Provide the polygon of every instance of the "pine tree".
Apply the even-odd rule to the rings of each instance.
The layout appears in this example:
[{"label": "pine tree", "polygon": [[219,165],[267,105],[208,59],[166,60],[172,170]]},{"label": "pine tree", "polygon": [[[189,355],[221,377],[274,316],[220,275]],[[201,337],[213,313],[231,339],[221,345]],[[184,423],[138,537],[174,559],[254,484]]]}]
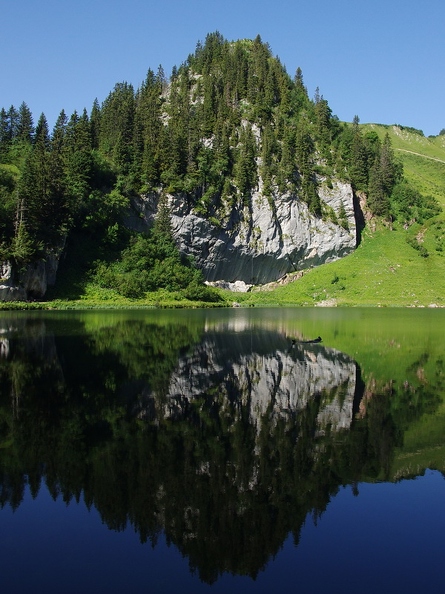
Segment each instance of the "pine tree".
[{"label": "pine tree", "polygon": [[18,111],[17,126],[17,131],[16,136],[17,140],[29,143],[33,141],[34,132],[34,128],[32,115],[30,110],[24,101],[20,106]]},{"label": "pine tree", "polygon": [[369,173],[368,196],[367,204],[370,210],[375,216],[388,217],[389,213],[389,198],[385,191],[385,185],[382,172],[381,162],[379,156],[376,156]]},{"label": "pine tree", "polygon": [[401,166],[395,160],[389,135],[386,133],[380,152],[380,164],[383,187],[386,195],[390,196],[395,183],[401,178],[403,170]]},{"label": "pine tree", "polygon": [[274,159],[276,152],[275,137],[271,125],[266,125],[263,131],[262,136],[261,165],[260,171],[263,181],[263,192],[265,196],[271,196],[272,192],[272,181],[275,176]]},{"label": "pine tree", "polygon": [[71,212],[77,212],[85,205],[91,189],[91,181],[93,170],[92,145],[89,120],[85,110],[80,118],[76,111],[72,114],[66,126],[64,145],[64,154],[66,169],[66,190],[70,206]]},{"label": "pine tree", "polygon": [[9,126],[9,135],[11,141],[17,138],[18,132],[19,118],[19,114],[13,105],[11,105],[7,113],[8,120]]},{"label": "pine tree", "polygon": [[101,111],[99,103],[97,97],[93,103],[90,115],[91,143],[93,149],[98,149],[100,141],[101,119]]},{"label": "pine tree", "polygon": [[69,193],[67,187],[67,179],[66,146],[67,117],[63,109],[59,115],[53,130],[50,146],[49,163],[49,181],[51,201],[48,207],[52,218],[55,231],[55,236],[62,236],[66,233],[71,221],[71,214],[69,208]]},{"label": "pine tree", "polygon": [[240,136],[239,147],[237,150],[237,155],[235,165],[235,182],[239,193],[245,204],[252,190],[256,185],[257,181],[256,150],[256,142],[251,127],[242,128]]},{"label": "pine tree", "polygon": [[101,113],[101,117],[99,143],[100,148],[107,156],[111,157],[119,170],[124,175],[128,173],[132,163],[132,146],[134,125],[135,105],[135,93],[132,85],[125,82],[114,85],[114,89],[105,100],[102,106]]},{"label": "pine tree", "polygon": [[294,78],[294,84],[292,96],[292,103],[295,113],[297,113],[303,109],[308,107],[310,101],[308,95],[307,90],[304,84],[302,71],[300,67],[298,67]]},{"label": "pine tree", "polygon": [[47,120],[42,112],[36,127],[34,146],[27,156],[19,184],[16,223],[16,241],[20,237],[26,237],[33,243],[34,248],[33,257],[39,257],[44,243],[49,241],[52,234],[52,222],[48,216],[47,205],[50,197],[49,178],[49,151],[50,141]]},{"label": "pine tree", "polygon": [[317,135],[320,140],[323,152],[328,155],[332,139],[331,134],[331,122],[332,112],[326,100],[321,95],[315,102],[315,107],[316,127]]},{"label": "pine tree", "polygon": [[359,127],[359,117],[355,115],[352,128],[352,139],[348,163],[351,182],[354,189],[357,190],[366,190],[368,182],[369,162],[369,156],[366,145]]},{"label": "pine tree", "polygon": [[168,202],[167,196],[165,194],[161,194],[158,205],[157,213],[154,226],[154,232],[158,235],[162,235],[167,239],[173,241],[173,234],[171,220],[171,215],[170,208]]},{"label": "pine tree", "polygon": [[300,187],[303,198],[308,205],[311,212],[317,215],[321,215],[321,206],[319,197],[316,188],[316,182],[314,170],[314,157],[315,147],[313,139],[311,135],[309,123],[305,117],[299,119],[296,135],[295,144],[297,159],[297,164],[300,177]]},{"label": "pine tree", "polygon": [[7,154],[10,146],[11,140],[10,130],[9,123],[9,119],[6,110],[3,108],[1,108],[0,115],[0,162],[4,161],[7,157]]}]

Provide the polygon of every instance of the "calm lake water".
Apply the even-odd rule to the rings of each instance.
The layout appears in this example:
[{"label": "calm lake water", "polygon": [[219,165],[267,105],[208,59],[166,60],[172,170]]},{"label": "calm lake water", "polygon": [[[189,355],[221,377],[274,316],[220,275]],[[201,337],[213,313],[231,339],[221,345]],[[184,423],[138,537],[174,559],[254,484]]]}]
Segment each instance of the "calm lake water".
[{"label": "calm lake water", "polygon": [[9,594],[35,591],[48,593],[293,592],[330,593],[443,592],[443,561],[445,545],[445,309],[251,309],[226,310],[0,313],[0,571],[2,591]]}]

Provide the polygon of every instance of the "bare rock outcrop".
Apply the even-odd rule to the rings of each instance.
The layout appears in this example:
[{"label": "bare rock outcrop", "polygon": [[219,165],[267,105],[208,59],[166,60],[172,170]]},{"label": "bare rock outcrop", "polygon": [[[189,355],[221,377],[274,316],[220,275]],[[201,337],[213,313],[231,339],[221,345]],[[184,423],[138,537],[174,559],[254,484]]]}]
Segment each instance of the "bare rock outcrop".
[{"label": "bare rock outcrop", "polygon": [[59,260],[58,256],[51,254],[44,260],[40,260],[29,265],[24,269],[17,272],[9,261],[0,262],[0,301],[25,301],[31,299],[40,299],[44,297],[48,287],[55,284]]},{"label": "bare rock outcrop", "polygon": [[[349,184],[337,181],[330,185],[320,183],[318,191],[325,215],[322,219],[311,214],[305,202],[291,194],[279,194],[268,200],[259,191],[254,193],[248,207],[243,205],[231,206],[227,213],[220,211],[218,221],[213,217],[205,217],[195,211],[184,195],[168,195],[173,231],[181,251],[194,259],[207,281],[243,282],[249,285],[264,284],[278,280],[286,274],[336,260],[352,252],[356,246],[356,225],[352,190]],[[138,216],[128,221],[131,227],[141,230],[151,225],[156,215],[158,197],[153,195],[139,197],[134,203]]]}]

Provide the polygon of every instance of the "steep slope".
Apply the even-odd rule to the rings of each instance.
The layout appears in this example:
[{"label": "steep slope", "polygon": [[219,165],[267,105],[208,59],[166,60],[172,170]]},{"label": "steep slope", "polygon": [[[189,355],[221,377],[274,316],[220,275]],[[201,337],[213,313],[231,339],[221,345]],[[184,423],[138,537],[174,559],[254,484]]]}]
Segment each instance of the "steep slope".
[{"label": "steep slope", "polygon": [[182,253],[192,257],[208,281],[242,282],[248,285],[269,283],[293,272],[335,260],[353,251],[357,243],[354,197],[351,186],[336,173],[338,154],[333,141],[342,133],[338,121],[332,115],[326,100],[319,96],[313,101],[308,98],[300,70],[293,82],[280,63],[260,39],[229,42],[212,33],[178,71],[163,91],[164,103],[160,111],[163,128],[159,135],[169,134],[168,152],[171,160],[165,163],[160,184],[131,199],[137,215],[126,223],[142,232],[152,225],[161,195],[168,196],[174,234]]}]

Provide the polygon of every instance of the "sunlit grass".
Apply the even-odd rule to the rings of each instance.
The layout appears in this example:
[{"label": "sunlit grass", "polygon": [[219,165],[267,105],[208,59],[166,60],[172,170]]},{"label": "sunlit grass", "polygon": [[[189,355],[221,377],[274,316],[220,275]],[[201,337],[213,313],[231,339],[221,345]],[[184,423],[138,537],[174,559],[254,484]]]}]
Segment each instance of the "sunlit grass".
[{"label": "sunlit grass", "polygon": [[[362,242],[355,252],[343,259],[306,271],[300,279],[270,291],[254,291],[250,293],[238,295],[237,300],[244,304],[306,305],[371,306],[412,306],[445,305],[445,262],[442,252],[429,248],[427,256],[407,243],[408,233],[403,230],[394,231],[383,229],[375,233],[365,233]],[[414,236],[415,246],[432,245],[435,240],[429,225],[418,229],[419,241]]]}]

